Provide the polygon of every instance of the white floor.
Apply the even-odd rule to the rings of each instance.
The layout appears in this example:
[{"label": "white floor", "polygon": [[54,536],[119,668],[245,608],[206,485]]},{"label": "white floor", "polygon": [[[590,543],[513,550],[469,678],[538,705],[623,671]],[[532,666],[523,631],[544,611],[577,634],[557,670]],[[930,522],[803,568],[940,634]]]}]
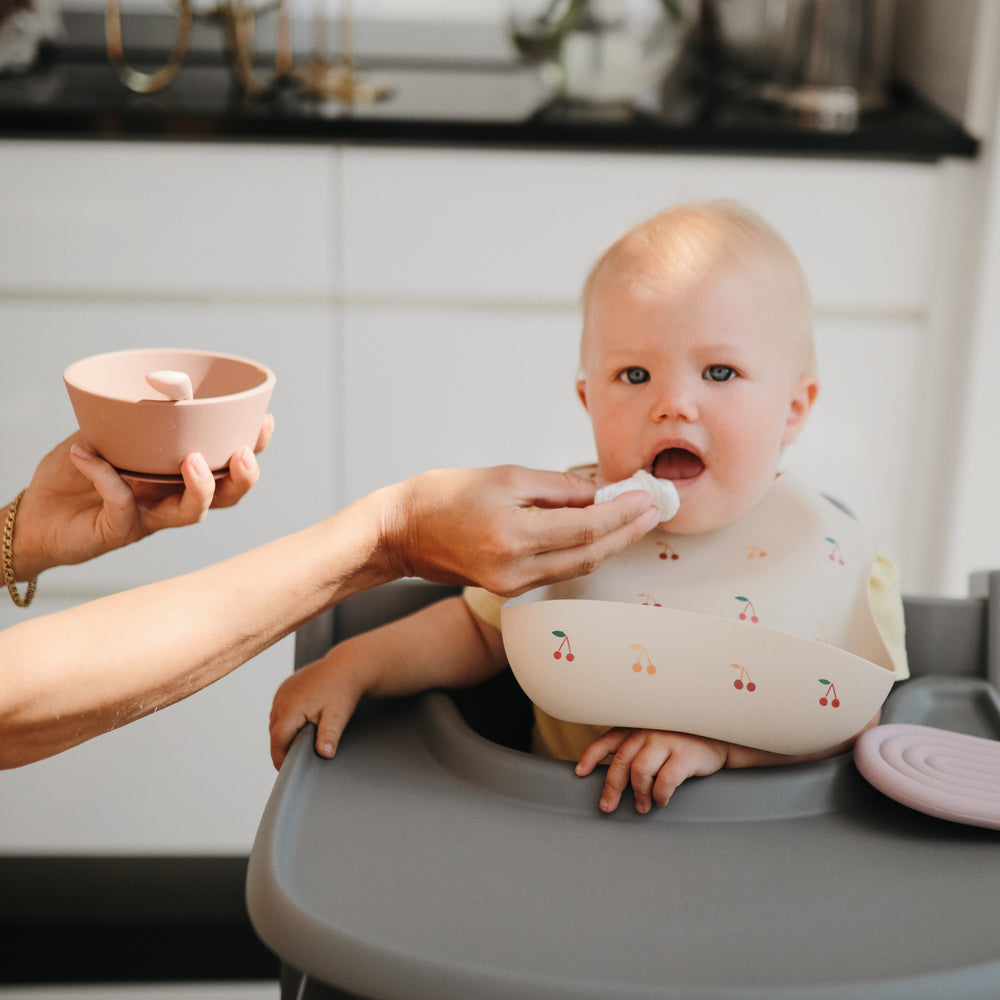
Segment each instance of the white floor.
[{"label": "white floor", "polygon": [[191,983],[144,985],[118,984],[74,986],[10,987],[0,987],[0,1000],[106,1000],[195,1000],[279,1000],[279,987],[277,982],[219,983]]}]

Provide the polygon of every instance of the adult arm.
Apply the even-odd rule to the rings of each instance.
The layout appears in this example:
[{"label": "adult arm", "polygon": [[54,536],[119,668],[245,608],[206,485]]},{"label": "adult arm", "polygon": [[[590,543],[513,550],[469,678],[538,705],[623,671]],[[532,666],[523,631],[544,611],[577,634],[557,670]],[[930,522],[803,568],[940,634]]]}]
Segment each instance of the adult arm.
[{"label": "adult arm", "polygon": [[[559,474],[503,469],[435,471],[372,493],[316,525],[196,572],[113,595],[65,611],[23,622],[0,633],[0,766],[16,766],[51,755],[180,700],[221,677],[335,603],[363,589],[409,574],[456,582],[475,582],[499,592],[515,593],[546,581],[584,572],[647,532],[659,518],[646,493],[625,495],[608,504],[579,509],[593,498],[593,485]],[[537,509],[542,503],[575,505],[565,509]]]}]

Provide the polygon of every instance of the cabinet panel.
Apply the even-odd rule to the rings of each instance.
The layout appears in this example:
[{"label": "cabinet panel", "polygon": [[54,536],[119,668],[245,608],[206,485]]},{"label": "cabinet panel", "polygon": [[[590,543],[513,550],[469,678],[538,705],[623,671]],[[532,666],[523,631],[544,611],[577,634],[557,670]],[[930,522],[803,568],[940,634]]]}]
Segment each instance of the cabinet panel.
[{"label": "cabinet panel", "polygon": [[922,366],[922,344],[926,332],[919,324],[903,321],[855,321],[827,319],[818,323],[816,333],[821,391],[802,438],[786,450],[785,463],[826,494],[838,499],[880,535],[884,550],[899,563],[906,591],[923,590],[925,566],[921,542],[934,509],[935,490],[928,484],[923,444],[912,433],[920,398],[921,379],[928,377]]},{"label": "cabinet panel", "polygon": [[251,295],[330,294],[336,274],[334,215],[336,153],[323,147],[174,144],[49,143],[4,141],[0,151],[0,290],[70,290],[83,293],[168,291],[174,295],[247,293]]},{"label": "cabinet panel", "polygon": [[351,146],[343,153],[344,287],[348,294],[377,300],[510,301],[572,304],[594,259],[609,242],[635,222],[675,202],[728,197],[744,202],[777,227],[800,257],[810,279],[817,305],[823,310],[920,312],[928,305],[940,182],[934,166],[727,157],[424,150],[377,150]]},{"label": "cabinet panel", "polygon": [[433,308],[352,307],[346,311],[344,325],[344,432],[343,477],[346,501],[387,483],[436,467],[483,466],[508,463],[559,469],[592,460],[593,450],[587,418],[575,393],[579,330],[575,311],[485,310]]}]

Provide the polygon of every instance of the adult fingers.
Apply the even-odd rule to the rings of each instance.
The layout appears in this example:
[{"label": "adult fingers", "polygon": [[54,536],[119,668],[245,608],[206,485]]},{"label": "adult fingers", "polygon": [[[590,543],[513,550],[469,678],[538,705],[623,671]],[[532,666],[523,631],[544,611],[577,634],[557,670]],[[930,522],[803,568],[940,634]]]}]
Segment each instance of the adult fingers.
[{"label": "adult fingers", "polygon": [[135,529],[136,501],[132,490],[112,466],[86,447],[78,443],[71,446],[69,456],[73,465],[93,486],[103,503],[102,516],[106,541],[111,545],[120,545],[131,540]]},{"label": "adult fingers", "polygon": [[269,445],[273,435],[275,424],[274,416],[268,413],[264,418],[257,440],[253,449],[254,453],[259,453],[265,450]]},{"label": "adult fingers", "polygon": [[211,504],[211,508],[223,508],[236,505],[256,483],[260,477],[260,469],[254,454],[249,447],[244,447],[234,454],[230,462],[228,474],[216,482],[214,495]]},{"label": "adult fingers", "polygon": [[204,458],[200,453],[193,453],[185,458],[181,465],[181,472],[184,482],[184,489],[180,496],[169,498],[161,503],[172,506],[176,516],[174,523],[180,525],[197,523],[204,519],[212,502],[215,491],[215,479]]},{"label": "adult fingers", "polygon": [[[540,550],[520,565],[509,565],[503,588],[496,591],[504,596],[514,596],[534,587],[589,574],[604,561],[640,539],[659,523],[659,512],[648,500],[648,494],[625,494],[608,504],[582,510],[532,511],[537,519],[553,517],[563,522],[562,534],[558,521],[551,522],[555,527],[545,527],[546,536]],[[637,497],[646,497],[647,501],[637,501]],[[570,520],[562,515],[577,515]],[[561,538],[565,543],[560,547],[558,543]],[[605,512],[604,507],[614,508]]]},{"label": "adult fingers", "polygon": [[524,511],[525,519],[530,518],[539,548],[558,550],[578,546],[586,546],[634,522],[641,517],[648,517],[651,527],[659,523],[659,510],[655,506],[649,493],[642,491],[630,491],[610,501],[581,508],[566,506],[554,509],[536,508]]},{"label": "adult fingers", "polygon": [[531,469],[515,466],[509,466],[498,469],[510,479],[509,488],[520,498],[524,505],[546,508],[585,507],[593,504],[597,486],[595,482],[570,472],[559,472]]}]

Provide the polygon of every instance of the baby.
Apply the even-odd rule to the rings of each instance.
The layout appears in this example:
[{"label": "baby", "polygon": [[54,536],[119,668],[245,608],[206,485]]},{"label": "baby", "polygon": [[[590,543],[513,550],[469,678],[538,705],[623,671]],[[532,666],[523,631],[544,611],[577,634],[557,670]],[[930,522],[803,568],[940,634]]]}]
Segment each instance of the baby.
[{"label": "baby", "polygon": [[[818,393],[808,287],[797,260],[780,236],[757,216],[736,205],[722,202],[676,207],[641,224],[612,245],[594,266],[584,286],[579,396],[591,418],[598,459],[594,474],[603,485],[645,474],[674,483],[680,506],[664,527],[674,536],[697,542],[766,509],[779,476],[780,454],[802,432]],[[465,594],[335,646],[325,657],[288,678],[276,693],[271,718],[272,758],[278,767],[297,731],[308,721],[317,724],[316,752],[330,757],[361,696],[386,696],[473,685],[508,666],[499,629],[501,598],[470,588]],[[580,726],[554,719],[536,709],[536,750],[576,761],[581,776],[611,756],[600,807],[612,812],[630,783],[639,813],[665,804],[684,779],[720,770],[830,756],[847,748],[845,744],[808,757],[785,756],[687,733]],[[899,677],[906,676],[901,599],[894,566],[880,555],[872,572],[844,586],[867,588],[875,623]],[[821,505],[827,502],[807,491],[803,503]],[[800,586],[795,575],[782,585]]]}]

